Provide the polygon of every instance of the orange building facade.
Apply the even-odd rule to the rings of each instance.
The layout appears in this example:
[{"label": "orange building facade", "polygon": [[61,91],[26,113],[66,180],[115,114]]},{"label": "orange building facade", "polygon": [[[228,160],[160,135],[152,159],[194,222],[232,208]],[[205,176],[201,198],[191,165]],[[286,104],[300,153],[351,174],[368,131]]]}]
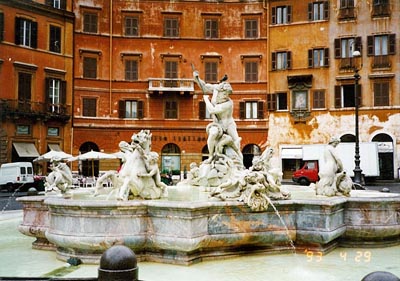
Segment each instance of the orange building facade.
[{"label": "orange building facade", "polygon": [[[36,1],[8,0],[0,2],[0,112],[1,119],[0,142],[0,163],[23,161],[31,161],[38,156],[52,149],[70,151],[71,147],[72,96],[73,84],[72,74],[73,68],[72,52],[74,15],[71,11],[72,1]],[[35,172],[40,173],[40,169],[38,165]]]},{"label": "orange building facade", "polygon": [[[152,150],[160,154],[160,163],[162,171],[187,171],[191,162],[200,162],[207,153],[205,128],[211,120],[206,113],[203,100],[203,94],[193,80],[193,69],[198,70],[202,79],[209,83],[217,83],[226,73],[233,89],[234,112],[239,134],[242,138],[241,147],[249,165],[254,151],[265,148],[268,132],[265,103],[267,91],[267,32],[265,7],[262,2],[227,2],[147,1],[93,1],[89,7],[86,0],[74,2],[75,24],[75,39],[73,149],[75,154],[93,149],[108,152],[117,152],[120,140],[130,141],[132,134],[144,129],[150,129],[152,133]],[[104,166],[95,168],[104,170]]]},{"label": "orange building facade", "polygon": [[[360,1],[356,0],[315,1],[275,0],[251,1],[234,0],[214,1],[174,1],[72,0],[0,1],[0,34],[1,136],[1,163],[21,160],[14,142],[31,143],[41,155],[54,145],[74,155],[92,150],[116,153],[119,141],[130,141],[132,134],[148,128],[153,133],[152,150],[160,153],[160,168],[164,171],[187,171],[191,162],[199,162],[207,156],[206,127],[211,120],[205,109],[202,90],[193,82],[193,69],[199,71],[201,78],[209,83],[217,83],[226,73],[233,89],[234,115],[238,128],[245,165],[250,166],[252,157],[270,145],[274,150],[274,165],[281,167],[287,180],[302,163],[302,149],[303,145],[326,144],[333,135],[345,142],[355,142],[355,97],[359,95],[359,142],[377,142],[381,179],[400,178],[400,70],[399,50],[400,2],[393,0]],[[120,161],[102,161],[94,163],[96,172],[117,168]],[[25,41],[28,33],[17,33],[29,24],[37,38],[37,47]],[[89,163],[73,163],[73,170],[90,175]],[[65,97],[54,102],[54,93],[63,92]],[[355,87],[355,69],[360,76]],[[57,50],[56,40],[62,42]],[[30,106],[24,109],[25,99]],[[53,92],[51,103],[48,97]],[[354,56],[356,50],[361,56]]]},{"label": "orange building facade", "polygon": [[[359,95],[359,142],[375,142],[378,147],[379,166],[381,179],[399,178],[400,148],[400,136],[399,123],[400,119],[399,24],[400,6],[398,1],[360,1],[356,0],[332,1],[288,1],[270,0],[268,7],[269,18],[268,27],[268,56],[269,60],[268,89],[269,130],[268,141],[276,150],[286,178],[290,178],[293,171],[299,168],[302,162],[302,149],[303,145],[326,144],[332,136],[339,137],[342,142],[355,142],[355,97]],[[355,87],[355,69],[360,76]],[[371,161],[363,156],[360,163]]]}]

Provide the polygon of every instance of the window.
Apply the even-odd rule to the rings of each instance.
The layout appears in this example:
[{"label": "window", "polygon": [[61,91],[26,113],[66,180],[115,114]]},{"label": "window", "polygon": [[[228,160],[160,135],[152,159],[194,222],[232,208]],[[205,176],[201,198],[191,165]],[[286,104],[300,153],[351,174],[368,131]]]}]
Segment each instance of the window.
[{"label": "window", "polygon": [[0,11],[0,42],[4,40],[4,13],[1,13]]},{"label": "window", "polygon": [[287,110],[288,106],[287,97],[287,93],[278,93],[277,96],[277,110]]},{"label": "window", "polygon": [[268,110],[274,111],[275,110],[287,110],[288,106],[287,99],[287,93],[284,92],[282,93],[268,94],[267,97],[267,106]]},{"label": "window", "polygon": [[272,55],[272,70],[280,70],[291,69],[291,52],[287,51],[288,52],[273,52]]},{"label": "window", "polygon": [[323,90],[314,90],[313,93],[313,108],[316,109],[320,109],[325,108],[325,91]]},{"label": "window", "polygon": [[137,81],[138,79],[138,61],[136,60],[126,60],[125,63],[125,80],[128,81]]},{"label": "window", "polygon": [[21,45],[34,48],[37,48],[37,22],[34,22],[30,20],[22,18],[16,18],[15,27],[15,42],[17,45]]},{"label": "window", "polygon": [[51,78],[46,78],[46,101],[48,110],[53,113],[63,113],[64,103],[65,105],[66,93],[66,81],[63,81],[59,79]]},{"label": "window", "polygon": [[61,9],[65,10],[66,8],[66,0],[46,0],[45,4],[53,7],[57,9]]},{"label": "window", "polygon": [[340,0],[339,19],[344,19],[342,20],[350,19],[354,19],[355,17],[355,11],[354,0]]},{"label": "window", "polygon": [[167,87],[177,87],[178,85],[178,81],[174,79],[178,78],[178,69],[177,71],[178,66],[178,62],[176,61],[166,61],[165,64],[165,78],[171,78],[171,80],[169,80],[165,81],[164,86]]},{"label": "window", "polygon": [[245,67],[245,81],[248,82],[257,82],[258,80],[258,62],[254,61],[248,61],[244,63]]},{"label": "window", "polygon": [[164,36],[167,37],[178,37],[179,35],[179,22],[177,18],[165,18],[164,21]]},{"label": "window", "polygon": [[19,72],[18,75],[18,109],[21,110],[26,111],[30,111],[31,107],[30,105],[31,103],[31,97],[32,79],[32,75],[31,73]]},{"label": "window", "polygon": [[206,105],[204,101],[200,101],[199,104],[199,119],[210,119],[211,117],[211,115],[207,109]]},{"label": "window", "polygon": [[385,35],[367,36],[367,56],[373,56],[373,65],[372,63],[373,68],[390,67],[390,61],[388,55],[395,55],[396,46],[395,42],[396,42],[395,34],[389,34]]},{"label": "window", "polygon": [[119,104],[119,117],[122,118],[143,118],[143,101],[129,100],[125,100],[127,101],[120,101]]},{"label": "window", "polygon": [[29,125],[17,125],[16,128],[16,134],[19,135],[30,135],[31,133],[31,129]]},{"label": "window", "polygon": [[354,0],[340,0],[340,8],[354,8]]},{"label": "window", "polygon": [[57,26],[50,25],[49,32],[49,51],[59,53],[61,52],[61,28]]},{"label": "window", "polygon": [[263,119],[264,117],[264,103],[261,101],[248,101],[244,102],[240,102],[239,104],[240,108],[240,118],[243,119]]},{"label": "window", "polygon": [[206,19],[204,23],[205,24],[204,29],[204,34],[205,38],[218,38],[218,20],[216,19]]},{"label": "window", "polygon": [[308,3],[308,17],[309,21],[327,20],[329,17],[329,2],[328,1],[324,1],[320,2]]},{"label": "window", "polygon": [[327,48],[323,48],[319,49],[314,49],[308,50],[308,67],[313,68],[317,68],[322,67],[329,66],[329,49]]},{"label": "window", "polygon": [[137,17],[130,16],[126,16],[125,19],[125,35],[128,36],[138,36],[139,34],[139,18]]},{"label": "window", "polygon": [[96,117],[97,107],[97,102],[96,98],[83,98],[83,116],[92,117]]},{"label": "window", "polygon": [[93,33],[97,33],[98,31],[98,15],[95,13],[84,12],[83,19],[83,30],[84,32]]},{"label": "window", "polygon": [[55,137],[60,135],[60,131],[59,127],[48,127],[47,134],[48,136],[52,136]]},{"label": "window", "polygon": [[390,15],[390,7],[389,0],[373,0],[373,8],[372,15],[373,17],[388,16]]},{"label": "window", "polygon": [[335,52],[335,58],[337,59],[341,59],[340,64],[340,68],[343,69],[354,68],[355,64],[355,60],[353,58],[353,53],[357,50],[361,52],[362,48],[361,41],[361,37],[352,37],[348,38],[338,38],[334,40]]},{"label": "window", "polygon": [[96,58],[88,57],[84,57],[83,60],[83,77],[86,78],[97,78],[97,60]]},{"label": "window", "polygon": [[[347,85],[335,86],[335,108],[341,108],[354,107],[355,105],[355,88],[354,84],[351,84]],[[362,85],[358,84],[357,92],[359,100],[359,105],[361,105],[361,86]]]},{"label": "window", "polygon": [[175,101],[166,101],[165,104],[165,118],[168,119],[176,119],[178,115],[177,102]]},{"label": "window", "polygon": [[279,6],[275,7],[272,7],[272,17],[271,15],[272,24],[283,24],[290,23],[292,19],[290,18],[292,17],[291,12],[291,6]]},{"label": "window", "polygon": [[216,62],[205,62],[205,81],[209,83],[212,82],[217,82],[218,80],[218,63]]},{"label": "window", "polygon": [[258,38],[258,20],[256,19],[249,19],[245,20],[245,38]]},{"label": "window", "polygon": [[372,85],[374,85],[374,106],[389,106],[389,82],[376,82]]}]

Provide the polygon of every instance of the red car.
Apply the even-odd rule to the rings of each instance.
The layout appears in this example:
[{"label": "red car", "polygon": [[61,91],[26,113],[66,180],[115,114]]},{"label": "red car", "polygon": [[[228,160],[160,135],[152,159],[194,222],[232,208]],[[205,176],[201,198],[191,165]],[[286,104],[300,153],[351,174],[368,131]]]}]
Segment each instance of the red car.
[{"label": "red car", "polygon": [[312,182],[314,183],[318,181],[319,180],[318,173],[319,171],[318,166],[318,162],[317,160],[314,160],[310,161],[306,161],[301,169],[297,170],[293,173],[292,179],[293,181],[302,185],[308,185]]}]

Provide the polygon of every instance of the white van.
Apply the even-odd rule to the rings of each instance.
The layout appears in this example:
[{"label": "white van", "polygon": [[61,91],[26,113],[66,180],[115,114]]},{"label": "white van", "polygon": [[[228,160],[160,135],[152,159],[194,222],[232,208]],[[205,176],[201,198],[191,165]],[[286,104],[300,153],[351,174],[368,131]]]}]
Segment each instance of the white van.
[{"label": "white van", "polygon": [[28,162],[15,162],[13,163],[8,163],[1,165],[0,170],[0,190],[5,189],[11,192],[27,184],[34,184],[34,179],[32,163]]}]

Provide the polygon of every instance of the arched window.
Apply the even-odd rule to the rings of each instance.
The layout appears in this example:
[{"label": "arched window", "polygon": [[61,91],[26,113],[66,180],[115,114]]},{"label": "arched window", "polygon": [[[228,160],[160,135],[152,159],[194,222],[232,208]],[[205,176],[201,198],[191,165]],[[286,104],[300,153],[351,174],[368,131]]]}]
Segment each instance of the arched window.
[{"label": "arched window", "polygon": [[378,152],[379,166],[379,170],[380,174],[379,179],[386,180],[390,180],[394,179],[394,149],[393,140],[391,136],[387,134],[382,133],[375,135],[371,140],[378,143]]},{"label": "arched window", "polygon": [[[98,176],[99,172],[99,161],[97,160],[92,160],[90,161],[79,161],[78,168],[80,174],[84,176]],[[79,150],[80,154],[82,154],[91,151],[91,150],[96,151],[100,151],[98,145],[92,142],[85,142],[80,146]]]},{"label": "arched window", "polygon": [[341,143],[342,142],[343,142],[350,143],[348,142],[354,143],[356,140],[354,135],[350,134],[346,134],[344,135],[340,138]]},{"label": "arched window", "polygon": [[162,169],[161,169],[163,174],[167,173],[171,173],[176,175],[180,175],[181,157],[181,152],[180,147],[173,143],[168,143],[162,148],[161,153],[162,165]]},{"label": "arched window", "polygon": [[242,152],[243,156],[243,163],[246,168],[248,168],[252,166],[252,161],[255,155],[261,155],[261,150],[259,146],[255,144],[249,144],[244,147]]}]

